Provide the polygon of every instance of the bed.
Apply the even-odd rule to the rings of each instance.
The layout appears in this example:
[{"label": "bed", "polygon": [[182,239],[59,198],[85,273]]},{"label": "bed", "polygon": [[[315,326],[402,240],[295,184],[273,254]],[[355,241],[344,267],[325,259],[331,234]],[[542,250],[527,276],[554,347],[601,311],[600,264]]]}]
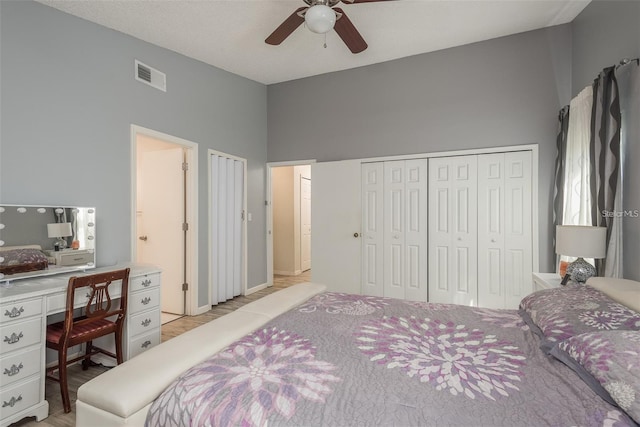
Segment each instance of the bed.
[{"label": "bed", "polygon": [[[203,425],[498,425],[618,426],[635,425],[640,419],[640,314],[597,288],[577,285],[534,293],[523,300],[519,311],[488,309],[325,292],[322,285],[307,283],[270,295],[220,319],[160,345],[82,386],[78,391],[77,425],[141,425],[154,426]],[[640,292],[640,282],[630,282],[630,292]],[[601,288],[617,287],[610,279]],[[133,384],[123,391],[122,383]]]}]

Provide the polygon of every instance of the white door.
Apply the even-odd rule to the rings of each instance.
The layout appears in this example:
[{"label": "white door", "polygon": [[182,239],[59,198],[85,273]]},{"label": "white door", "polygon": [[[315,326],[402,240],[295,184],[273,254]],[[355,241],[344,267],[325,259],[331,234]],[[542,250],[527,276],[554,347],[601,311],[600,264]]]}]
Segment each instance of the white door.
[{"label": "white door", "polygon": [[245,203],[244,193],[245,189],[245,160],[226,157],[210,151],[210,225],[211,229],[210,244],[210,267],[211,305],[223,302],[241,294],[244,286],[245,278],[244,273],[245,263],[244,259],[245,223],[244,219]]},{"label": "white door", "polygon": [[405,160],[405,273],[405,299],[419,301],[426,301],[428,290],[428,276],[427,272],[428,262],[427,250],[428,220],[427,206],[428,200],[427,195],[428,187],[427,160],[423,159]]},{"label": "white door", "polygon": [[383,162],[362,164],[362,212],[363,216],[362,223],[362,293],[366,295],[384,296],[384,287],[383,276],[384,268],[383,245],[384,241],[383,224],[383,192],[384,184],[383,179],[384,173]]},{"label": "white door", "polygon": [[504,153],[480,155],[478,159],[478,274],[479,306],[493,308],[504,308],[505,300],[505,276],[504,272],[505,262],[505,174]]},{"label": "white door", "polygon": [[478,155],[478,252],[479,256],[478,273],[479,305],[484,307],[517,309],[521,299],[532,291],[532,246],[531,187],[531,151]]},{"label": "white door", "polygon": [[361,164],[359,159],[343,161],[315,163],[311,166],[313,181],[311,192],[311,208],[314,231],[311,245],[312,281],[325,284],[329,290],[356,294],[360,294],[361,260]]},{"label": "white door", "polygon": [[405,208],[405,161],[386,161],[384,165],[384,201],[383,205],[384,249],[384,296],[403,299],[405,295],[405,225],[406,219]]},{"label": "white door", "polygon": [[533,268],[532,261],[533,257],[532,248],[532,153],[528,151],[505,153],[505,275],[506,293],[505,308],[517,309],[522,298],[533,291],[532,274]]},{"label": "white door", "polygon": [[138,235],[137,252],[137,262],[155,264],[163,270],[161,291],[162,311],[172,313],[183,314],[184,306],[184,297],[182,287],[184,279],[184,233],[182,227],[184,220],[184,173],[182,169],[183,157],[182,147],[161,150],[140,152],[138,157],[137,226]]},{"label": "white door", "polygon": [[429,302],[452,303],[475,306],[477,302],[477,166],[477,156],[458,156],[460,157],[432,158],[429,162]]},{"label": "white door", "polygon": [[311,179],[301,176],[300,179],[300,252],[301,270],[304,271],[311,269]]}]

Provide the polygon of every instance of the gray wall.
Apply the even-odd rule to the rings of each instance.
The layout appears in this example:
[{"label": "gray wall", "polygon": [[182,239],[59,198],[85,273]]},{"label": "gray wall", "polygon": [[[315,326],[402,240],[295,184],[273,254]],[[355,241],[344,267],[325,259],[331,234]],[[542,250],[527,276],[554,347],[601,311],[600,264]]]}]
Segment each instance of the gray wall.
[{"label": "gray wall", "polygon": [[379,64],[268,86],[268,126],[269,132],[268,161],[278,161],[314,158],[321,161],[526,144],[539,144],[539,173],[540,271],[554,271],[551,244],[551,219],[552,183],[556,149],[555,145],[558,109],[570,100],[571,30],[569,24]]},{"label": "gray wall", "polygon": [[[0,199],[1,203],[95,206],[97,210],[97,264],[104,265],[130,260],[131,209],[130,202],[130,125],[135,124],[199,143],[199,306],[208,302],[207,224],[208,210],[207,149],[211,148],[248,159],[248,211],[253,214],[253,221],[248,223],[249,287],[266,282],[264,188],[267,136],[267,90],[265,86],[31,1],[0,1],[1,76]],[[162,92],[134,80],[134,58],[167,73],[167,93]]]},{"label": "gray wall", "polygon": [[[574,95],[594,80],[602,69],[616,64],[623,58],[640,58],[640,1],[608,1],[592,1],[573,22],[572,28],[573,32],[572,91]],[[638,103],[636,101],[634,113],[630,114],[629,126],[635,127],[634,138],[624,147],[625,161],[624,192],[623,197],[624,209],[629,211],[640,210],[640,170],[637,166],[640,162],[640,135],[638,124]],[[623,219],[624,249],[624,277],[640,281],[640,218],[626,216]],[[639,88],[635,86],[636,98]]]}]

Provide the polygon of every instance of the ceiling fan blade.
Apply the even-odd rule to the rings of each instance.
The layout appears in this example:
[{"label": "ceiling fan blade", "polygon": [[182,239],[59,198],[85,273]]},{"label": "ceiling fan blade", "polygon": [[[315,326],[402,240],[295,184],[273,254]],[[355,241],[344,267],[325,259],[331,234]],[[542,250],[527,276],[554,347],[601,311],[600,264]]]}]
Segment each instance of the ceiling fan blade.
[{"label": "ceiling fan blade", "polygon": [[285,20],[279,27],[277,27],[275,31],[265,39],[265,43],[272,45],[279,45],[304,22],[304,17],[300,16],[300,12],[301,12],[309,8],[307,7],[300,7],[287,18]]},{"label": "ceiling fan blade", "polygon": [[367,44],[343,10],[339,8],[334,8],[334,10],[342,15],[336,22],[334,28],[337,33],[354,55],[363,51],[369,46]]}]

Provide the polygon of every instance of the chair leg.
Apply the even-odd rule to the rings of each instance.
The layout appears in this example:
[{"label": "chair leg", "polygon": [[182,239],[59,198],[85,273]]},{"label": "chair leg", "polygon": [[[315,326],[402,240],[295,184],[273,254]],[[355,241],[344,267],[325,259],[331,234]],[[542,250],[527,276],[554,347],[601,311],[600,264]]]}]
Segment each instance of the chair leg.
[{"label": "chair leg", "polygon": [[91,360],[90,357],[92,350],[93,346],[92,345],[92,341],[89,341],[85,344],[86,348],[85,353],[85,357],[82,362],[82,368],[83,370],[87,370],[91,364]]},{"label": "chair leg", "polygon": [[67,376],[67,347],[63,347],[58,350],[58,358],[59,378],[60,388],[64,410],[65,413],[69,413],[71,410],[70,397],[69,399]]},{"label": "chair leg", "polygon": [[118,329],[115,333],[116,355],[116,361],[118,365],[122,363],[123,363],[123,358],[122,331]]}]

